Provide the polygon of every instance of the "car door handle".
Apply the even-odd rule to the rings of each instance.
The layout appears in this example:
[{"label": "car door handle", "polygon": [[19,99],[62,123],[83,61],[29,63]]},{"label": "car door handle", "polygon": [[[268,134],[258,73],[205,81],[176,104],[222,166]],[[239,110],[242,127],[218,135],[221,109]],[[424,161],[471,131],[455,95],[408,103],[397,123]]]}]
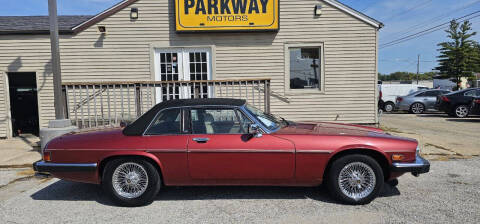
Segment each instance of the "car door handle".
[{"label": "car door handle", "polygon": [[193,138],[193,141],[196,141],[198,143],[205,143],[209,141],[211,139],[207,138]]}]

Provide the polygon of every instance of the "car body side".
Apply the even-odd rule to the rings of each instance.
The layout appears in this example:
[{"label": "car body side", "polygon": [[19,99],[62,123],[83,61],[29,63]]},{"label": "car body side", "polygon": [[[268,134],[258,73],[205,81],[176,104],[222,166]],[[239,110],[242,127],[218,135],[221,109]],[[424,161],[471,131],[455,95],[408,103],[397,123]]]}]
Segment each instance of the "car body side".
[{"label": "car body side", "polygon": [[[268,163],[275,164],[281,164],[287,157],[292,159],[292,175],[287,178],[279,178],[286,167],[278,166],[274,169],[265,171],[274,178],[239,179],[234,177],[219,179],[197,179],[193,177],[189,169],[189,146],[192,140],[192,134],[155,136],[124,136],[121,129],[115,129],[64,135],[51,141],[48,145],[47,152],[51,154],[52,162],[67,164],[97,164],[95,169],[89,172],[52,172],[53,176],[67,180],[97,184],[101,183],[103,168],[109,160],[120,157],[141,157],[154,164],[160,172],[165,185],[175,186],[194,185],[278,185],[301,186],[313,186],[321,184],[326,170],[331,161],[340,155],[355,153],[371,155],[381,164],[388,179],[393,179],[403,174],[389,171],[393,162],[391,158],[393,154],[402,154],[405,158],[400,162],[413,162],[416,158],[416,149],[418,144],[416,140],[388,135],[379,129],[352,125],[345,125],[326,123],[311,123],[303,125],[317,126],[316,130],[300,127],[282,129],[274,133],[265,133],[263,137],[251,141],[262,141],[269,138],[268,143],[263,146],[284,144],[285,151],[278,149],[271,151],[255,152],[254,157],[244,157],[249,152],[229,152],[229,158],[237,158],[241,166],[234,168],[233,173],[239,169],[249,169],[250,158],[258,158],[260,163],[262,157],[268,158],[263,165],[268,169]],[[213,149],[206,162],[226,159],[222,155],[222,149]],[[229,144],[227,140],[221,144]]]},{"label": "car body side", "polygon": [[[425,110],[430,110],[435,109],[436,100],[438,95],[446,94],[450,91],[440,90],[422,90],[424,91],[419,91],[418,93],[405,96],[397,97],[396,104],[396,109],[402,111],[409,111],[411,110],[411,106],[415,103],[419,103],[423,105]],[[423,96],[428,92],[438,92],[437,96]],[[400,102],[399,98],[403,99]]]}]

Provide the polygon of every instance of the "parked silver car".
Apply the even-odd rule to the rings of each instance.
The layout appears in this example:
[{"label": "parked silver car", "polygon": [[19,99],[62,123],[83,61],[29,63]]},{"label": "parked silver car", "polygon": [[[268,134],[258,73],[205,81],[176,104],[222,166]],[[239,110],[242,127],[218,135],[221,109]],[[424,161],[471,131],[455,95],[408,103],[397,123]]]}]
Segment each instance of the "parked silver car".
[{"label": "parked silver car", "polygon": [[408,111],[415,114],[420,114],[428,110],[434,110],[434,108],[438,95],[449,93],[451,91],[443,90],[431,89],[433,90],[422,90],[414,92],[406,96],[397,97],[396,102],[396,109],[400,111]]}]

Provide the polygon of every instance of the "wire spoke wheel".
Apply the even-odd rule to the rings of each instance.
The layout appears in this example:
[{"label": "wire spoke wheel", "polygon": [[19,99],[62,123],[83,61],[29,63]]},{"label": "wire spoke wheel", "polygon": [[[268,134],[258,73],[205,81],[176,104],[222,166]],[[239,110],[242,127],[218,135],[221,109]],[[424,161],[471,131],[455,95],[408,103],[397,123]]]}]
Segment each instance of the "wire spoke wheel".
[{"label": "wire spoke wheel", "polygon": [[370,166],[365,163],[361,162],[353,162],[344,166],[340,173],[338,177],[338,184],[342,193],[346,196],[356,201],[358,201],[370,195],[374,191],[376,183],[376,178],[374,170]]},{"label": "wire spoke wheel", "polygon": [[142,195],[146,190],[148,186],[148,176],[147,172],[141,164],[131,162],[127,162],[120,165],[116,168],[113,174],[112,179],[112,183],[113,187],[117,194],[125,198],[133,199],[138,197]]}]

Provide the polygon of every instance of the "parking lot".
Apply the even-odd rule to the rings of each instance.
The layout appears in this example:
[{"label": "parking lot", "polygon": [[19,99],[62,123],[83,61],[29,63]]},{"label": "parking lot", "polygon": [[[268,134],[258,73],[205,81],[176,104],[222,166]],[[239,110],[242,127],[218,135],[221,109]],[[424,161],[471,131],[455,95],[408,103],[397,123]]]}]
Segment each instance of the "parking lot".
[{"label": "parking lot", "polygon": [[381,115],[381,127],[392,134],[418,138],[424,147],[422,153],[432,161],[431,172],[417,178],[408,174],[399,178],[400,184],[396,187],[385,185],[381,196],[368,205],[360,206],[343,205],[332,199],[324,187],[304,188],[282,187],[168,187],[163,189],[152,205],[136,208],[123,208],[113,205],[103,193],[99,186],[65,181],[56,179],[40,179],[32,177],[33,173],[30,168],[0,168],[0,216],[4,223],[88,223],[92,222],[107,223],[143,223],[147,222],[164,223],[293,223],[352,223],[477,223],[480,218],[480,192],[478,188],[480,181],[480,162],[478,142],[480,117],[464,119],[451,118],[440,113],[418,115],[393,113]]},{"label": "parking lot", "polygon": [[[2,223],[145,223],[149,222],[158,223],[295,223],[442,223],[477,223],[480,218],[480,192],[478,188],[480,181],[480,158],[476,157],[474,159],[442,161],[433,161],[431,172],[418,178],[408,175],[401,176],[398,187],[386,186],[382,195],[370,204],[362,206],[343,205],[333,201],[324,188],[258,187],[194,187],[164,188],[152,205],[135,208],[122,208],[112,205],[106,196],[102,194],[101,188],[95,185],[76,183],[53,179],[41,184],[42,180],[34,179],[19,181],[0,189],[0,206]],[[11,190],[18,189],[17,193]]]},{"label": "parking lot", "polygon": [[467,118],[454,118],[439,112],[437,113],[430,113],[417,115],[404,113],[385,113],[381,115],[380,122],[380,126],[386,131],[392,134],[415,138],[419,140],[423,147],[422,153],[431,159],[460,158],[468,158],[480,155],[480,147],[479,143],[480,135],[480,116],[475,116]]}]

